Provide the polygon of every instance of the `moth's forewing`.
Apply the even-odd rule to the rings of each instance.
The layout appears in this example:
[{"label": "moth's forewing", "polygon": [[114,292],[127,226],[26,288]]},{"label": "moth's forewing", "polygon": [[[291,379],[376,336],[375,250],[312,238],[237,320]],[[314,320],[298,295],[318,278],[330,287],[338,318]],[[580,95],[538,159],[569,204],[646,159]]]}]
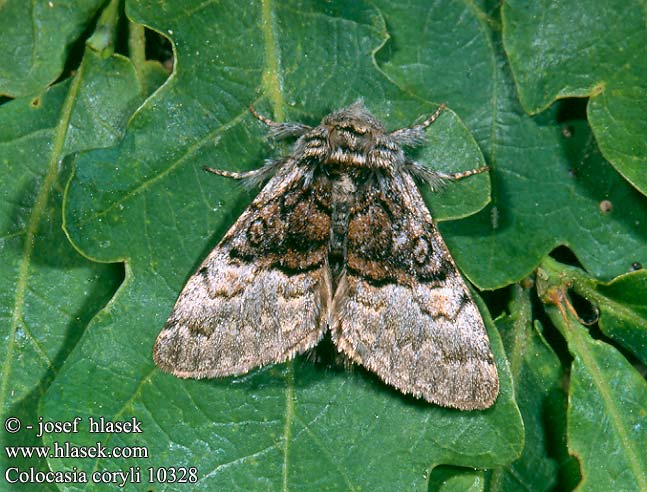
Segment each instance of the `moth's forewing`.
[{"label": "moth's forewing", "polygon": [[[289,213],[294,206],[314,206],[302,187],[293,187],[302,180],[301,170],[288,162],[269,182],[189,280],[180,295],[170,316],[155,345],[153,358],[160,368],[179,377],[202,378],[242,374],[255,367],[285,361],[315,345],[323,335],[327,327],[332,286],[326,260],[326,234],[318,236],[308,229],[309,222],[295,221]],[[289,246],[306,235],[310,236],[309,248],[305,251],[296,251]],[[310,216],[314,216],[317,210],[309,210]]]},{"label": "moth's forewing", "polygon": [[[498,376],[483,320],[436,227],[411,177],[406,174],[396,174],[389,182],[386,194],[367,186],[358,194],[355,209],[350,213],[346,273],[335,297],[332,336],[339,348],[355,361],[363,365],[400,390],[437,404],[466,410],[487,408],[492,405],[498,393]],[[376,255],[384,255],[376,263]]]}]

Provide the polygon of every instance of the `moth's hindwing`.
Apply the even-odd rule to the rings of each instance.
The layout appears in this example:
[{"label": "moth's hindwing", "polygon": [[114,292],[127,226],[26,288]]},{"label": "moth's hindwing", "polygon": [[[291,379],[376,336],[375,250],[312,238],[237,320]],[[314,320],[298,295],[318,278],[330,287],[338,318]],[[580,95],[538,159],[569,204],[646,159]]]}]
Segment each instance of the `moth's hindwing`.
[{"label": "moth's hindwing", "polygon": [[346,274],[340,281],[333,304],[332,336],[338,347],[352,359],[379,375],[384,381],[402,391],[441,405],[466,410],[488,408],[498,395],[498,378],[485,327],[479,312],[441,237],[411,177],[405,173],[396,173],[386,184],[366,186],[358,195],[349,219],[347,245]]},{"label": "moth's hindwing", "polygon": [[[330,227],[330,216],[309,187],[304,187],[301,171],[287,162],[284,167],[273,177],[190,279],[179,296],[172,313],[155,344],[154,359],[160,368],[177,376],[200,378],[242,374],[257,366],[284,361],[313,346],[319,341],[328,325],[332,285],[327,263],[327,243]],[[298,213],[293,213],[295,207],[299,207]]]}]

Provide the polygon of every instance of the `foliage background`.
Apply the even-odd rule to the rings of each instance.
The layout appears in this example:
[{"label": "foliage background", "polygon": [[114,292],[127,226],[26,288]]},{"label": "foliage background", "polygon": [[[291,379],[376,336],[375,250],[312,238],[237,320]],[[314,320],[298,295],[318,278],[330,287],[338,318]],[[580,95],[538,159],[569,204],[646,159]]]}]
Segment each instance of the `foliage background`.
[{"label": "foliage background", "polygon": [[[270,2],[35,1],[9,0],[0,4],[0,81],[1,251],[0,276],[0,412],[28,423],[88,416],[142,420],[143,434],[79,434],[36,437],[30,430],[1,434],[3,445],[49,445],[66,440],[76,445],[148,446],[150,459],[14,459],[0,455],[1,468],[94,471],[195,465],[200,477],[198,484],[127,483],[125,490],[444,490],[647,490],[647,274],[647,211],[645,169],[647,157],[647,36],[644,5],[630,1],[539,2],[305,1]],[[391,129],[407,125],[444,102],[451,108],[429,129],[428,144],[416,158],[442,170],[471,169],[485,159],[492,172],[425,195],[460,269],[479,291],[503,386],[496,404],[485,412],[461,412],[434,407],[400,395],[363,370],[343,371],[303,359],[223,381],[180,381],[154,369],[151,347],[183,283],[254,196],[230,182],[201,172],[203,164],[247,170],[285,149],[264,139],[262,126],[246,111],[249,103],[276,119],[316,123],[323,115],[360,97]],[[118,484],[9,484],[0,478],[0,490],[119,490]]]}]

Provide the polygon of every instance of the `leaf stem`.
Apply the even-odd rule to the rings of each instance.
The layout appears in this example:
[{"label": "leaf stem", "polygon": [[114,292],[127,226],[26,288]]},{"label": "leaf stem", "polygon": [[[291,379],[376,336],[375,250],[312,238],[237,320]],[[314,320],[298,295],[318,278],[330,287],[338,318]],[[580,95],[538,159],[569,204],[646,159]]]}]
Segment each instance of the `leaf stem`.
[{"label": "leaf stem", "polygon": [[101,13],[94,32],[91,37],[87,40],[86,45],[91,49],[99,53],[102,58],[107,58],[113,54],[114,50],[114,42],[119,16],[119,0],[111,0]]},{"label": "leaf stem", "polygon": [[275,121],[283,121],[285,117],[282,90],[282,84],[280,54],[278,43],[275,35],[276,29],[276,25],[271,0],[262,0],[262,26],[264,38],[265,52],[265,66],[262,77],[262,81],[265,91],[268,95],[272,104]]},{"label": "leaf stem", "polygon": [[136,72],[142,88],[142,91],[145,95],[147,92],[145,70],[146,57],[145,50],[146,46],[145,33],[145,29],[143,25],[130,21],[128,24],[129,32],[128,41],[129,55]]}]

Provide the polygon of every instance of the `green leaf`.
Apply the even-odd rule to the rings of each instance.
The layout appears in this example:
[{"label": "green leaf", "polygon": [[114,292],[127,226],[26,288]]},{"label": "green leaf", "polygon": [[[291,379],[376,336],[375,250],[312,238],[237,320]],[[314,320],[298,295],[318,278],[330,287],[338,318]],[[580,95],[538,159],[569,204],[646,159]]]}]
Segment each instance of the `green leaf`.
[{"label": "green leaf", "polygon": [[528,112],[535,113],[544,109],[558,98],[587,96],[591,98],[587,110],[591,126],[604,155],[628,181],[643,193],[647,195],[647,120],[643,117],[647,110],[647,37],[645,5],[638,1],[615,0],[604,2],[588,0],[574,4],[548,1],[530,2],[512,0],[505,3],[502,10],[505,45],[517,85],[521,102]]},{"label": "green leaf", "polygon": [[430,476],[428,492],[481,492],[484,490],[485,482],[482,471],[464,469],[456,467],[445,466],[435,467]]},{"label": "green leaf", "polygon": [[[560,245],[569,245],[588,271],[606,280],[627,271],[632,263],[647,255],[647,207],[642,196],[626,185],[601,156],[586,124],[576,120],[563,125],[557,122],[557,110],[541,117],[529,118],[519,105],[513,81],[500,45],[496,21],[474,7],[448,2],[430,7],[424,3],[403,5],[396,2],[379,1],[392,33],[394,48],[380,59],[386,72],[417,96],[446,101],[467,124],[481,146],[492,169],[492,202],[485,210],[462,221],[440,224],[449,247],[465,274],[480,288],[495,289],[520,280],[530,273],[548,252]],[[406,50],[403,46],[421,32],[423,48]],[[442,42],[451,26],[457,26],[451,36],[456,48],[448,50]],[[602,200],[611,200],[615,209],[607,215],[599,211]],[[571,126],[570,139],[562,130]]]},{"label": "green leaf", "polygon": [[51,0],[27,2],[20,0],[8,0],[0,4],[0,51],[3,55],[3,62],[0,66],[0,93],[15,97],[33,95],[40,92],[57,78],[63,71],[70,46],[91,22],[93,17],[104,2],[103,0],[77,0],[70,2],[59,0]]},{"label": "green leaf", "polygon": [[[0,107],[0,173],[3,177],[0,236],[2,255],[0,266],[0,337],[3,355],[0,367],[0,413],[2,418],[17,417],[23,421],[23,430],[16,434],[2,433],[2,445],[37,445],[40,441],[32,431],[25,430],[25,425],[37,425],[37,407],[40,399],[79,339],[88,321],[109,299],[121,278],[120,268],[88,262],[72,249],[61,228],[63,190],[69,169],[61,164],[67,154],[85,149],[111,145],[121,136],[126,119],[141,99],[135,74],[129,62],[121,56],[102,60],[88,52],[75,78],[55,86],[34,98],[16,99]],[[9,465],[26,469],[31,466],[38,470],[47,465],[35,459],[21,461],[11,460],[3,451],[1,460],[3,472]],[[32,484],[25,490],[42,490],[40,485]]]},{"label": "green leaf", "polygon": [[490,474],[488,491],[516,491],[520,488],[537,492],[555,490],[557,475],[556,455],[562,450],[562,456],[566,454],[566,444],[562,437],[566,426],[565,397],[562,389],[563,381],[563,373],[559,359],[542,336],[540,323],[533,324],[529,291],[516,284],[513,299],[509,307],[509,314],[503,315],[496,320],[510,363],[516,397],[524,422],[525,434],[525,446],[521,457],[507,466],[494,470]]},{"label": "green leaf", "polygon": [[[494,408],[481,412],[461,412],[444,409],[402,396],[359,368],[351,372],[322,370],[306,359],[262,369],[236,379],[207,381],[180,380],[157,371],[150,356],[153,344],[183,283],[251,199],[251,194],[225,179],[202,172],[203,164],[239,170],[258,167],[264,158],[286,149],[269,149],[262,126],[245,108],[252,102],[257,110],[278,120],[291,119],[315,123],[329,111],[363,96],[366,104],[391,128],[404,126],[434,110],[437,104],[408,95],[376,70],[371,54],[386,41],[385,25],[378,10],[368,4],[261,4],[256,8],[236,9],[234,3],[146,6],[132,2],[126,11],[132,19],[169,34],[176,45],[176,74],[132,117],[125,138],[117,147],[80,155],[66,196],[65,225],[72,241],[89,256],[105,261],[126,260],[127,279],[109,307],[98,315],[46,396],[42,410],[50,419],[67,419],[74,414],[114,419],[141,418],[144,434],[101,436],[104,445],[147,445],[152,459],[128,462],[144,466],[197,465],[200,490],[286,490],[423,490],[426,486],[425,471],[439,464],[486,467],[505,464],[520,454],[522,430],[501,345],[491,321],[487,321],[501,379],[501,392]],[[425,156],[441,156],[440,168],[472,169],[481,156],[470,134],[449,110],[430,129],[429,138],[450,143],[443,147],[422,150],[420,161],[435,165]],[[481,208],[489,196],[488,176],[479,175],[455,186],[476,198],[445,204],[446,216],[462,216]],[[123,460],[102,459],[87,463],[76,460],[51,460],[52,467],[97,470],[123,468]],[[74,444],[94,444],[98,436],[83,431],[70,437]]]},{"label": "green leaf", "polygon": [[[0,164],[3,174],[0,250],[0,335],[0,396],[2,416],[15,415],[24,421],[83,419],[77,434],[2,433],[2,445],[49,445],[134,446],[148,458],[50,458],[46,461],[0,458],[3,467],[88,471],[89,483],[18,484],[18,490],[122,490],[118,482],[99,483],[100,474],[139,468],[142,478],[126,483],[125,490],[426,490],[575,490],[632,490],[645,486],[645,379],[621,354],[646,362],[645,272],[632,270],[647,264],[647,201],[613,166],[640,188],[644,178],[644,16],[635,3],[531,4],[492,2],[359,1],[323,2],[308,0],[237,2],[114,0],[92,3],[41,0],[32,5],[11,0],[0,5],[4,65],[0,69],[0,94],[30,96],[13,101],[0,97]],[[417,161],[447,172],[472,169],[487,161],[490,171],[423,194],[460,269],[481,288],[496,289],[521,280],[541,263],[535,278],[540,300],[560,306],[543,310],[530,291],[513,286],[485,294],[491,310],[499,314],[496,328],[479,298],[501,378],[501,392],[494,407],[482,412],[462,412],[439,408],[400,394],[360,367],[347,370],[304,357],[233,378],[204,381],[180,380],[158,371],[151,360],[152,345],[185,281],[257,193],[227,179],[203,173],[202,166],[247,171],[289,151],[289,145],[266,139],[266,127],[248,113],[249,104],[270,118],[317,124],[326,113],[360,98],[392,130],[421,120],[444,102],[449,107],[428,130],[426,144],[411,154]],[[600,343],[570,316],[566,293],[570,288],[599,309]],[[142,434],[89,433],[88,418],[140,419]],[[198,484],[149,481],[149,466],[158,478],[172,478],[171,466],[197,467]],[[568,267],[546,257],[562,244],[574,252],[584,269]],[[125,281],[111,299],[122,269],[91,263],[76,254],[69,241],[84,255],[102,262],[125,261]],[[608,19],[589,30],[571,28],[601,17]],[[565,96],[591,96],[585,121],[584,104]],[[551,254],[574,264],[565,247]],[[0,480],[0,490],[17,488]]]},{"label": "green leaf", "polygon": [[582,491],[617,490],[647,490],[647,411],[644,404],[647,399],[647,382],[615,348],[601,341],[592,339],[585,329],[563,306],[548,308],[548,315],[565,337],[574,360],[572,364],[569,389],[568,426],[567,430],[569,450],[580,460],[582,479],[577,490]]}]

